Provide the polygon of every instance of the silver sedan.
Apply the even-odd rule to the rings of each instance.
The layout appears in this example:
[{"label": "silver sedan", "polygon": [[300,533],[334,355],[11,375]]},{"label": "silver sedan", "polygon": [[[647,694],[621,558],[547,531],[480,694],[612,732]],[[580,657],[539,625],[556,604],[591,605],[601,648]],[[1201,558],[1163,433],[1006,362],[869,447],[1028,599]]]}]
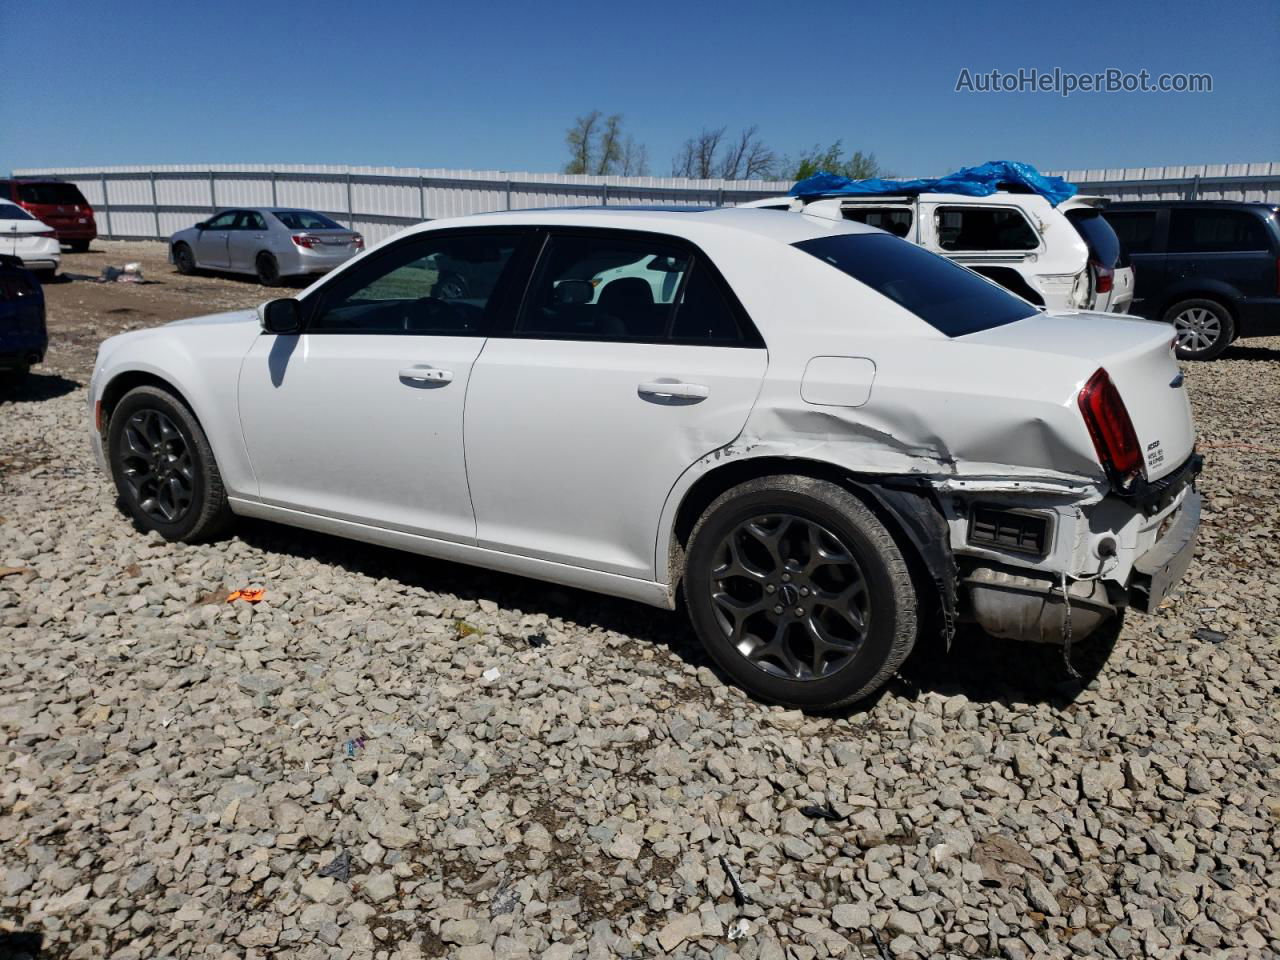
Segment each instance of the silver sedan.
[{"label": "silver sedan", "polygon": [[264,285],[276,285],[282,277],[324,273],[365,249],[362,234],[346,228],[324,215],[310,210],[263,207],[230,209],[219,212],[207,220],[172,235],[170,239],[170,259],[182,274],[190,274],[200,269],[207,269],[256,275]]}]

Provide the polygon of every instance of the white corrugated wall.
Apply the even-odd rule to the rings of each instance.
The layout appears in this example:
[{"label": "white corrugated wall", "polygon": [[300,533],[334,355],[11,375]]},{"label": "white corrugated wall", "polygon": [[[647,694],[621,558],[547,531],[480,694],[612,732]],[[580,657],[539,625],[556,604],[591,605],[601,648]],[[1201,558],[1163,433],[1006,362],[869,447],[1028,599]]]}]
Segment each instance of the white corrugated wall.
[{"label": "white corrugated wall", "polygon": [[[508,209],[611,204],[712,205],[733,204],[787,192],[790,181],[736,181],[646,177],[604,177],[543,173],[323,165],[200,165],[117,166],[97,168],[33,168],[14,170],[14,176],[51,175],[75,182],[96,209],[99,232],[106,237],[165,238],[222,207],[274,205],[315,209],[352,225],[374,242],[414,222]],[[1056,171],[1088,193],[1119,199],[1227,199],[1280,202],[1280,162]]]}]

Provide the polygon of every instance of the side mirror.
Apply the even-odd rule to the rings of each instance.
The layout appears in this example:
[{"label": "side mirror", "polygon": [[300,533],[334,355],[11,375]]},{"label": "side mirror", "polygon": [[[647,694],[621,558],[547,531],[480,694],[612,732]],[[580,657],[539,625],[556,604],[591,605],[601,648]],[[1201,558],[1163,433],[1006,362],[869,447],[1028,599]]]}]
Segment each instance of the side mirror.
[{"label": "side mirror", "polygon": [[299,333],[302,327],[302,317],[299,303],[296,299],[285,298],[267,302],[264,306],[261,313],[261,321],[263,329],[267,332],[280,335],[289,335]]},{"label": "side mirror", "polygon": [[201,222],[197,222],[194,226],[198,231],[202,231],[207,228],[207,222],[203,221]]}]

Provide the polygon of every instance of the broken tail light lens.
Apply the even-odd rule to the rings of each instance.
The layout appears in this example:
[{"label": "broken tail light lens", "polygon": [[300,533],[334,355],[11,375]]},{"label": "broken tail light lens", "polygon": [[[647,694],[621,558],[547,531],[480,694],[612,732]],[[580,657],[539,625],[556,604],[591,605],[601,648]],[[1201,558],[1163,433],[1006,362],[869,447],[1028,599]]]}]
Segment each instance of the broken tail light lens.
[{"label": "broken tail light lens", "polygon": [[1113,483],[1122,492],[1130,492],[1135,482],[1144,474],[1143,456],[1134,427],[1121,396],[1104,368],[1099,368],[1089,379],[1079,393],[1078,403],[1094,444],[1099,460]]}]

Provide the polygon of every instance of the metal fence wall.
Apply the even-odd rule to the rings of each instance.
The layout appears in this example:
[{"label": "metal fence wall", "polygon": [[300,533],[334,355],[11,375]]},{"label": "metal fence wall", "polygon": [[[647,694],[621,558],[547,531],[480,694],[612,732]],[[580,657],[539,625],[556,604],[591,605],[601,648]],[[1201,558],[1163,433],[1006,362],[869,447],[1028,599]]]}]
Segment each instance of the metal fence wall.
[{"label": "metal fence wall", "polygon": [[[736,181],[641,177],[622,178],[486,171],[305,165],[163,165],[90,168],[32,168],[13,171],[15,176],[50,175],[75,182],[94,207],[100,235],[118,238],[165,238],[222,208],[234,206],[288,206],[315,209],[363,232],[371,243],[421,220],[509,209],[602,204],[730,205],[787,192],[790,181]],[[1057,171],[1059,175],[1080,186],[1081,192],[1119,199],[1225,199],[1280,202],[1280,163],[1231,164]]]},{"label": "metal fence wall", "polygon": [[422,220],[512,209],[606,204],[711,206],[730,205],[787,192],[791,182],[704,180],[644,177],[625,178],[481,171],[302,165],[218,165],[214,166],[168,165],[91,168],[47,168],[14,170],[14,176],[52,175],[76,183],[94,209],[99,234],[116,238],[165,238],[222,208],[240,206],[284,206],[314,209],[362,232],[371,243]]}]

